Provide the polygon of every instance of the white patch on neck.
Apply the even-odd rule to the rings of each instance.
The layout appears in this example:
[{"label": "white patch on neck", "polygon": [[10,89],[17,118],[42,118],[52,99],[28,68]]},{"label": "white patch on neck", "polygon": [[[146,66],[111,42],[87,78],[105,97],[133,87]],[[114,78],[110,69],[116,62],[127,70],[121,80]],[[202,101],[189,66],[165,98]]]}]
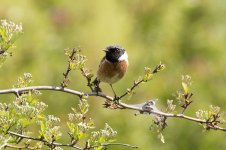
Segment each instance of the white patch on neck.
[{"label": "white patch on neck", "polygon": [[124,60],[128,62],[128,57],[127,52],[123,52],[125,53],[121,56],[120,55],[119,61],[124,61]]}]

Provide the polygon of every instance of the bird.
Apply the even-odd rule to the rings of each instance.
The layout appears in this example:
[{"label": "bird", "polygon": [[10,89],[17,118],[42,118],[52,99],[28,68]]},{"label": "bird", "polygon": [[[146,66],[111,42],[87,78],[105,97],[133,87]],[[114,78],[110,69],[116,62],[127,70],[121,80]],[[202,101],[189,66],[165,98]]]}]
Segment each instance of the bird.
[{"label": "bird", "polygon": [[[105,52],[105,55],[100,62],[99,67],[97,71],[97,76],[96,81],[97,79],[98,83],[103,82],[108,83],[110,86],[114,94],[114,100],[118,100],[120,98],[118,97],[117,97],[116,93],[113,88],[112,84],[116,83],[117,82],[121,79],[122,79],[125,74],[127,71],[129,63],[128,61],[128,57],[127,53],[124,48],[118,45],[111,45],[102,50]],[[99,83],[98,86],[99,88]]]}]

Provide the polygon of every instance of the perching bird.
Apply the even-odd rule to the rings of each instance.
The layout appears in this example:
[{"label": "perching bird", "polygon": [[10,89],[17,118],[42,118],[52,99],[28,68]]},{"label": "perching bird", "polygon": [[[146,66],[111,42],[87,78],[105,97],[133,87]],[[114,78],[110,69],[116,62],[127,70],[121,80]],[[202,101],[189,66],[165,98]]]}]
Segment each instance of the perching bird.
[{"label": "perching bird", "polygon": [[99,65],[99,68],[97,72],[97,80],[103,82],[108,83],[111,87],[114,93],[115,99],[117,99],[117,97],[112,85],[113,84],[121,79],[125,74],[127,70],[128,66],[128,56],[125,50],[125,49],[120,46],[116,45],[112,45],[107,47],[103,50],[107,53],[106,54],[101,61]]}]

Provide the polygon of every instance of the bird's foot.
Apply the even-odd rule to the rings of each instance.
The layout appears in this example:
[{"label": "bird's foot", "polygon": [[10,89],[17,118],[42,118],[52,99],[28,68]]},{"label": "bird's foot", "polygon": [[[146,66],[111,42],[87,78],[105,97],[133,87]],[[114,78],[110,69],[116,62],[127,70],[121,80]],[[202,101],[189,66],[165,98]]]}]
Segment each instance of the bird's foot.
[{"label": "bird's foot", "polygon": [[101,81],[96,78],[93,82],[94,88],[94,92],[98,93],[97,94],[98,96],[100,92],[102,92],[101,88],[99,86],[100,82]]},{"label": "bird's foot", "polygon": [[102,91],[100,87],[98,85],[97,88],[96,86],[94,90],[97,94],[98,96],[99,94],[99,93],[103,92]]},{"label": "bird's foot", "polygon": [[119,104],[120,97],[119,97],[116,95],[115,94],[113,101],[117,104]]}]

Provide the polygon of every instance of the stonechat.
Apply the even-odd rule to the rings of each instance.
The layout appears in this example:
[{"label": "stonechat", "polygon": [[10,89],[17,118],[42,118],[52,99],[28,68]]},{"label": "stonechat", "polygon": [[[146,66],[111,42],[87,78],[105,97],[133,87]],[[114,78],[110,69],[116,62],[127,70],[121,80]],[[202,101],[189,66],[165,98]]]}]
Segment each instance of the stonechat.
[{"label": "stonechat", "polygon": [[97,71],[97,81],[99,82],[103,82],[108,83],[111,87],[114,93],[115,99],[118,99],[112,85],[113,84],[120,80],[125,74],[127,70],[128,66],[128,56],[125,50],[125,49],[118,45],[113,45],[106,47],[104,50],[106,54],[105,55],[102,59],[99,65],[99,69]]}]

